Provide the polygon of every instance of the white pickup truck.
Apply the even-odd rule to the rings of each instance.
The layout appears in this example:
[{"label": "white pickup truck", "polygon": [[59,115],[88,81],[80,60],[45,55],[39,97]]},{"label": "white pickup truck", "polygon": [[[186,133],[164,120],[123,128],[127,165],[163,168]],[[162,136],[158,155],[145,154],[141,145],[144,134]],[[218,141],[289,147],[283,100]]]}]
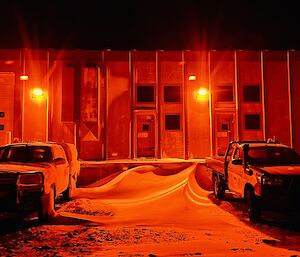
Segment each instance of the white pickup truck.
[{"label": "white pickup truck", "polygon": [[25,213],[37,211],[39,220],[44,221],[53,215],[55,210],[55,201],[58,196],[62,194],[65,199],[69,199],[72,195],[76,186],[77,178],[80,171],[80,164],[78,160],[77,151],[75,145],[66,143],[54,143],[32,142],[30,143],[19,143],[11,144],[0,147],[0,211],[16,211]]},{"label": "white pickup truck", "polygon": [[212,181],[215,198],[224,199],[226,190],[233,192],[246,200],[248,207],[250,220],[256,221],[260,219],[261,215],[261,210],[266,209],[288,212],[289,215],[300,211],[300,157],[296,151],[289,147],[278,142],[266,141],[235,141],[229,143],[227,150],[224,157],[206,158],[206,165],[212,172]]}]

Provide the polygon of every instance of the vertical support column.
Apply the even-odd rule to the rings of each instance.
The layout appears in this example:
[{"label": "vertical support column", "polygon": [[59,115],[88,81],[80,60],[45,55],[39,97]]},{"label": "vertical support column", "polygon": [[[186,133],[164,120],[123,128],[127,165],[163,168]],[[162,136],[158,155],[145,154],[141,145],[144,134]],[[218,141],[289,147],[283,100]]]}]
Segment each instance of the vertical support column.
[{"label": "vertical support column", "polygon": [[188,129],[187,110],[187,92],[185,83],[186,79],[185,65],[185,54],[183,50],[182,53],[182,61],[181,59],[182,65],[182,82],[183,100],[183,117],[184,123],[183,127],[184,143],[184,158],[187,159],[189,158],[189,154],[188,137]]},{"label": "vertical support column", "polygon": [[7,131],[6,134],[5,143],[7,144],[11,144],[12,142],[12,132],[11,131]]},{"label": "vertical support column", "polygon": [[108,159],[108,145],[107,147],[108,137],[107,127],[108,121],[108,68],[106,64],[105,55],[105,51],[103,51],[102,54],[102,61],[105,67],[104,70],[105,74],[104,85],[105,107],[104,114],[105,112],[104,123],[105,142],[104,145],[105,151],[104,157],[105,155],[105,159]]},{"label": "vertical support column", "polygon": [[130,113],[129,136],[129,155],[131,159],[134,157],[133,144],[133,139],[134,141],[133,134],[134,136],[133,129],[133,122],[134,118],[133,113],[133,103],[134,99],[133,94],[133,89],[135,85],[134,78],[133,70],[132,57],[132,51],[129,51],[129,81],[130,88],[129,88],[130,106]]},{"label": "vertical support column", "polygon": [[213,154],[213,119],[212,100],[212,93],[211,76],[211,51],[208,51],[208,68],[209,74],[208,78],[209,84],[208,86],[209,90],[209,107],[210,129],[210,156],[214,155]]},{"label": "vertical support column", "polygon": [[291,52],[287,51],[287,62],[288,80],[288,91],[289,109],[289,118],[290,136],[290,146],[293,147],[293,134],[292,117],[292,110],[291,93],[291,80],[290,63],[290,53]]},{"label": "vertical support column", "polygon": [[[99,65],[97,65],[97,84],[98,90],[97,95],[98,93],[97,100],[97,106],[98,110],[97,114],[98,118],[97,116],[98,123],[97,121],[99,139],[102,145],[101,139],[102,137],[101,133],[102,128],[101,111],[101,100],[102,96],[101,87],[101,70]],[[103,155],[101,148],[101,159]]]},{"label": "vertical support column", "polygon": [[[22,80],[22,91],[21,89],[22,95],[22,104],[21,113],[22,125],[21,123],[22,129],[21,133],[22,137],[22,141],[24,141],[24,136],[25,128],[24,130],[25,122],[24,123],[25,115],[24,111],[25,105],[25,80]],[[21,49],[20,52],[20,59],[22,70],[22,75],[25,75],[26,70],[25,63],[25,54],[24,49]]]},{"label": "vertical support column", "polygon": [[235,50],[234,53],[235,71],[235,103],[236,101],[235,108],[236,122],[235,127],[237,140],[241,139],[240,138],[239,133],[240,135],[239,129],[240,131],[239,120],[239,104],[238,87],[238,63],[237,54],[237,50]]},{"label": "vertical support column", "polygon": [[48,49],[47,54],[47,63],[46,70],[47,68],[46,77],[46,86],[47,90],[46,95],[46,141],[49,141],[49,115],[51,120],[52,120],[51,117],[52,111],[50,114],[49,111],[49,107],[50,95],[51,95],[52,98],[52,91],[51,94],[50,93],[50,87],[49,89],[50,82],[50,75],[51,77],[50,70],[50,53]]},{"label": "vertical support column", "polygon": [[266,139],[266,124],[265,103],[265,91],[264,74],[264,54],[262,50],[261,52],[261,81],[262,91],[261,89],[262,95],[262,113],[263,115],[262,119],[263,125],[263,137],[265,141]]},{"label": "vertical support column", "polygon": [[156,89],[156,101],[157,117],[157,129],[156,127],[157,135],[157,141],[158,149],[157,158],[161,158],[162,149],[161,146],[161,118],[160,101],[161,101],[159,91],[160,84],[159,69],[159,59],[158,50],[156,50]]}]

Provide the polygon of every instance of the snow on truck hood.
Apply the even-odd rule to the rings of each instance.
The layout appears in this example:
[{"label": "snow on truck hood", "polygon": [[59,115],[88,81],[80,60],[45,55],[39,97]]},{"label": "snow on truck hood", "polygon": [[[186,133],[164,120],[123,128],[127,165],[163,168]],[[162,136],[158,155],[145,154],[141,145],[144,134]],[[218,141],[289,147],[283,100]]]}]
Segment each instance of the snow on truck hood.
[{"label": "snow on truck hood", "polygon": [[35,164],[31,163],[25,164],[18,164],[14,163],[8,164],[0,163],[0,173],[7,172],[11,173],[12,172],[16,172],[14,173],[21,172],[30,172],[35,171],[44,172],[48,170],[50,165],[50,164],[45,163],[41,164]]},{"label": "snow on truck hood", "polygon": [[264,171],[270,174],[275,175],[300,175],[300,165],[294,165],[292,166],[263,166],[257,167],[259,166],[254,166],[252,167],[258,170],[263,171]]}]

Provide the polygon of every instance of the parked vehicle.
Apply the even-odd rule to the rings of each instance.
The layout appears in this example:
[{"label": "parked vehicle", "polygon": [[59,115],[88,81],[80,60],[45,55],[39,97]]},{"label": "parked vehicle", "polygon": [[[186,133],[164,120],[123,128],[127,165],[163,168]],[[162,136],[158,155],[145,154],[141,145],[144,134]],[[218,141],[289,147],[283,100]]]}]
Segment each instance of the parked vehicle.
[{"label": "parked vehicle", "polygon": [[261,211],[264,209],[279,211],[288,211],[289,214],[300,210],[300,157],[296,151],[289,147],[278,142],[256,141],[235,141],[229,143],[227,150],[224,157],[206,158],[206,165],[212,172],[213,191],[216,198],[220,199],[224,199],[225,195],[225,190],[229,190],[246,199],[248,207],[250,220],[259,220],[261,216]]},{"label": "parked vehicle", "polygon": [[72,195],[76,186],[76,182],[80,171],[80,164],[78,160],[77,151],[75,145],[64,143],[49,143],[33,142],[31,143],[18,143],[6,145],[0,148],[0,210],[5,211],[17,211],[28,212],[37,211],[39,220],[43,221],[48,219],[54,213],[55,207],[55,201],[61,193],[65,199],[69,199]]}]

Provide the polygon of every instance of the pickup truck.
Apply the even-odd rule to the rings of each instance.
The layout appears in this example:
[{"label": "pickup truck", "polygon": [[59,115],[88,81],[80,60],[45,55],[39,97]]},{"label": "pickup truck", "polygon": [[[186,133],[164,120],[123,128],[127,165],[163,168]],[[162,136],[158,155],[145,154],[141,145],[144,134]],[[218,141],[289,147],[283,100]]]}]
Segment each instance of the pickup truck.
[{"label": "pickup truck", "polygon": [[261,210],[286,211],[290,214],[300,211],[300,157],[296,151],[285,145],[278,142],[266,141],[234,141],[229,143],[224,157],[206,157],[205,164],[212,173],[212,184],[215,197],[222,200],[225,196],[225,190],[228,190],[236,194],[245,199],[247,204],[249,217],[251,221],[257,221],[261,219]]},{"label": "pickup truck", "polygon": [[31,142],[29,143],[19,143],[11,144],[0,147],[0,210],[7,212],[13,211],[14,212],[29,213],[33,211],[37,211],[39,220],[44,221],[55,215],[55,201],[60,194],[66,199],[69,199],[72,195],[76,186],[76,182],[80,171],[80,164],[78,160],[77,151],[75,145],[66,143],[42,142]]}]

